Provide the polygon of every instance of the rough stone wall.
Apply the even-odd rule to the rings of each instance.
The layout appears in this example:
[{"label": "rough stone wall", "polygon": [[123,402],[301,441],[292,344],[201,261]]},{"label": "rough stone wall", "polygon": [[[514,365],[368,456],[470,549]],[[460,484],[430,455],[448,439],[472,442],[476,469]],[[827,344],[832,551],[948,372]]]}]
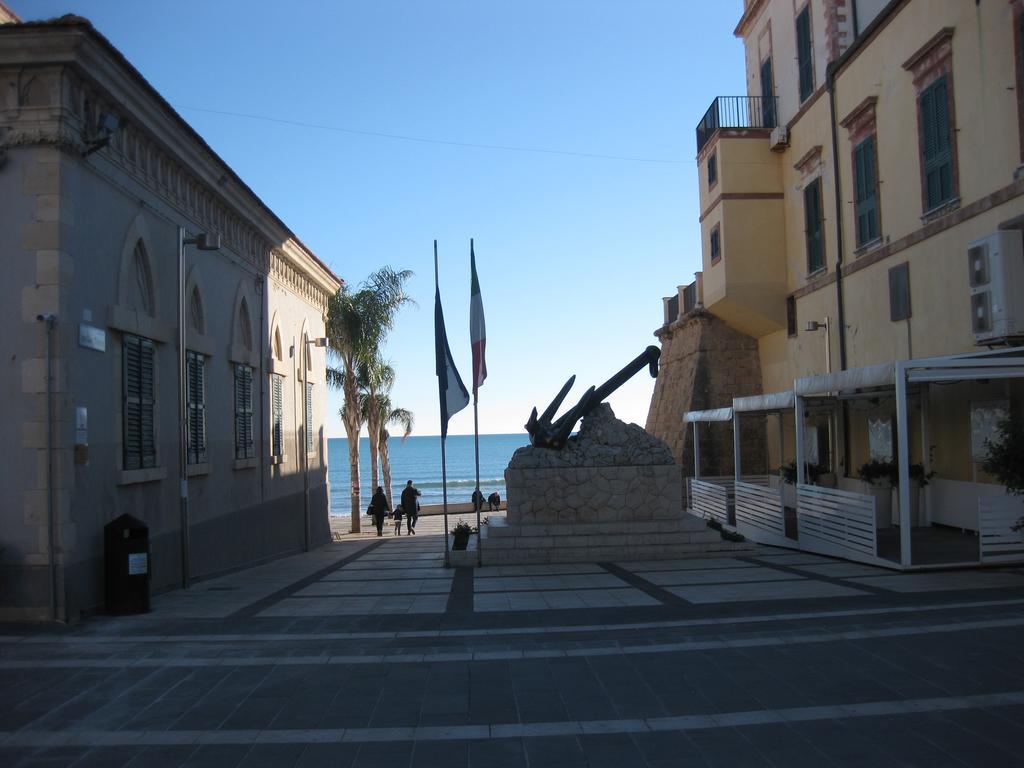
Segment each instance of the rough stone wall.
[{"label": "rough stone wall", "polygon": [[600,523],[678,518],[682,502],[681,475],[667,446],[638,426],[617,419],[608,403],[601,403],[584,417],[579,432],[559,451],[529,446],[516,450],[505,473],[509,524]]},{"label": "rough stone wall", "polygon": [[[697,311],[655,332],[662,344],[659,375],[656,381],[646,425],[647,432],[667,443],[684,476],[693,476],[693,427],[682,423],[684,412],[732,406],[732,398],[762,393],[762,388],[757,340],[737,331],[710,313]],[[728,475],[733,473],[732,424],[728,423],[700,424],[702,475]],[[766,431],[763,418],[750,418],[741,424],[741,446],[744,473],[764,473],[767,459]]]},{"label": "rough stone wall", "polygon": [[505,473],[509,524],[590,523],[668,519],[677,519],[682,505],[682,485],[678,467],[673,465],[651,466],[573,467],[507,469]]}]

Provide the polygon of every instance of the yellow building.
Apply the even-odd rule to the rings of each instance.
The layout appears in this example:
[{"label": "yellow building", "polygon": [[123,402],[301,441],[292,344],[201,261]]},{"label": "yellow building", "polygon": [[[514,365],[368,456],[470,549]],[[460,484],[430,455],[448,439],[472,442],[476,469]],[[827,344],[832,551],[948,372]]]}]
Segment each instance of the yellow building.
[{"label": "yellow building", "polygon": [[[703,267],[695,282],[666,301],[665,326],[659,330],[670,375],[656,387],[647,429],[666,436],[681,433],[679,414],[690,411],[691,422],[730,420],[760,425],[737,441],[736,455],[748,453],[748,435],[765,442],[765,465],[749,468],[769,475],[803,455],[796,491],[773,487],[779,506],[796,511],[768,540],[790,545],[805,519],[797,497],[815,475],[820,485],[874,501],[871,556],[910,565],[986,560],[986,518],[1004,521],[1018,512],[981,468],[995,423],[1024,404],[1024,350],[1012,351],[1024,342],[1024,2],[933,0],[746,0],[735,34],[744,40],[748,96],[717,98],[697,127]],[[747,355],[758,375],[707,390],[720,396],[669,395],[673,360],[681,371],[695,350],[678,348],[690,323],[721,323],[757,343]],[[907,480],[892,495],[860,480],[871,460],[932,476],[923,490]],[[697,473],[724,476],[730,495],[746,468],[717,449],[711,467],[697,467]],[[717,381],[716,369],[737,359],[734,349],[726,361],[707,356],[708,373],[692,381]],[[686,437],[674,445],[687,462],[701,438]],[[944,548],[948,530],[980,533]],[[828,503],[857,506],[858,500],[837,496]],[[998,547],[1016,546],[999,528]]]}]

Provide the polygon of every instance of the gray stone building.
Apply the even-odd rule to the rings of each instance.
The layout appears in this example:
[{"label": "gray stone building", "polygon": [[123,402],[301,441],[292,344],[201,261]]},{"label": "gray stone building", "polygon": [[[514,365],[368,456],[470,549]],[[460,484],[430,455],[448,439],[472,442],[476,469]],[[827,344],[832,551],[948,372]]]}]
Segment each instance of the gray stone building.
[{"label": "gray stone building", "polygon": [[[5,454],[0,466],[0,619],[73,619],[103,603],[103,526],[125,512],[149,525],[151,589],[156,592],[328,541],[325,417],[325,350],[322,346],[327,300],[342,284],[87,20],[71,16],[45,22],[0,23],[0,249],[4,278],[0,288],[0,322],[4,326],[0,387]],[[179,316],[184,319],[185,356],[179,356]]]}]

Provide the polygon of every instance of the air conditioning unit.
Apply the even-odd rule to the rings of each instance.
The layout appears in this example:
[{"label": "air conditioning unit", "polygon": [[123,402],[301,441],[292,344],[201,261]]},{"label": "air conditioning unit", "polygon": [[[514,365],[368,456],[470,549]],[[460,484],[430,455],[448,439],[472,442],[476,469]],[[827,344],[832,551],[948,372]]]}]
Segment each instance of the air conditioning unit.
[{"label": "air conditioning unit", "polygon": [[1024,336],[1024,247],[1021,230],[1001,230],[969,244],[968,254],[971,319],[975,345],[989,345]]},{"label": "air conditioning unit", "polygon": [[770,151],[784,151],[789,145],[789,131],[787,127],[783,126],[778,126],[773,129],[770,136]]}]

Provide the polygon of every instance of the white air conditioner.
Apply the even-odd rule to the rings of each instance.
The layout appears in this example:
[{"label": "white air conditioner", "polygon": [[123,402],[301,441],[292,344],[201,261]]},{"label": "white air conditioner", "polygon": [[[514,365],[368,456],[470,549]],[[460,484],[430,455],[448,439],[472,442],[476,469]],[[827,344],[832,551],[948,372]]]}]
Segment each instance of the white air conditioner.
[{"label": "white air conditioner", "polygon": [[787,127],[783,126],[778,126],[773,129],[770,136],[770,151],[784,151],[789,145],[789,132]]},{"label": "white air conditioner", "polygon": [[1021,230],[1000,230],[988,236],[970,243],[968,253],[971,319],[975,344],[988,345],[1024,336],[1024,248]]}]

